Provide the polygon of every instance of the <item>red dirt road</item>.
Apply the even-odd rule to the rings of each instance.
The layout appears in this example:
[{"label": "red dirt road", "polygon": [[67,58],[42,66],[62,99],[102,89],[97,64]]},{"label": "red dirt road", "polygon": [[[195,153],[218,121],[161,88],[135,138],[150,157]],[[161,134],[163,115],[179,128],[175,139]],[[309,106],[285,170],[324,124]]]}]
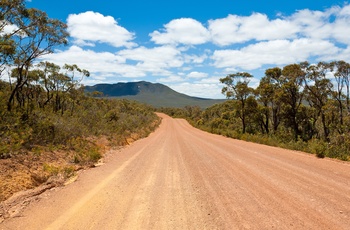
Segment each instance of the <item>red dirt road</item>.
[{"label": "red dirt road", "polygon": [[163,121],[159,129],[147,138],[136,142],[112,156],[105,165],[82,173],[77,181],[63,188],[49,192],[38,202],[32,204],[18,217],[6,220],[0,225],[0,229],[138,229],[350,229],[350,164],[328,159],[318,159],[314,156],[302,153],[235,140],[216,135],[209,134],[193,128],[184,120],[171,118],[161,114]]}]

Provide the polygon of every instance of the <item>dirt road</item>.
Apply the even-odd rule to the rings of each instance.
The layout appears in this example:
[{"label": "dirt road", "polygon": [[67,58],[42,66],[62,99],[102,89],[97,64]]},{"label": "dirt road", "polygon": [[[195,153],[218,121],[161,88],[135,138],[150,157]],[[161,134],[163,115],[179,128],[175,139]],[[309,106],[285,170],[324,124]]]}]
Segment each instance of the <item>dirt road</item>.
[{"label": "dirt road", "polygon": [[45,194],[40,201],[32,204],[24,211],[20,217],[9,219],[0,224],[0,229],[156,229],[350,229],[350,164],[327,159],[319,159],[311,155],[231,139],[206,133],[192,128],[185,120],[173,119],[161,114],[163,121],[159,129],[147,138],[136,142],[116,154],[103,166],[82,173],[76,182],[58,190]]}]

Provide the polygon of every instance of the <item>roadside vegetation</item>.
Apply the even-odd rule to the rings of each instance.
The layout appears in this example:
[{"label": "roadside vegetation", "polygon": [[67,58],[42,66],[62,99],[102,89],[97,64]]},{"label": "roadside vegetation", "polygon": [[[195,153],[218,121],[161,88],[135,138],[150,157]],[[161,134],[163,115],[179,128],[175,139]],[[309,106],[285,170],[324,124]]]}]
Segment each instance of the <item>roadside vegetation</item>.
[{"label": "roadside vegetation", "polygon": [[54,179],[62,181],[75,174],[76,170],[95,165],[109,148],[127,144],[132,141],[146,136],[156,128],[160,121],[154,113],[152,108],[142,104],[125,100],[110,100],[90,97],[93,95],[85,95],[81,81],[90,75],[88,70],[80,69],[76,64],[66,64],[62,66],[47,62],[40,62],[41,57],[54,51],[55,47],[66,45],[68,36],[65,23],[49,18],[46,13],[39,10],[25,8],[25,0],[0,0],[0,7],[0,173],[0,201],[7,199],[15,192],[34,187]]},{"label": "roadside vegetation", "polygon": [[220,80],[224,85],[222,92],[228,98],[233,99],[223,103],[214,105],[204,111],[197,107],[186,107],[182,109],[164,108],[160,110],[174,117],[186,118],[194,126],[206,131],[238,139],[312,153],[321,158],[326,157],[337,158],[345,161],[350,160],[350,64],[343,61],[336,61],[331,63],[322,62],[315,64],[310,64],[306,62],[288,65],[282,68],[278,67],[267,69],[258,86],[254,89],[249,86],[250,80],[253,76],[248,73],[240,73],[230,74]]}]

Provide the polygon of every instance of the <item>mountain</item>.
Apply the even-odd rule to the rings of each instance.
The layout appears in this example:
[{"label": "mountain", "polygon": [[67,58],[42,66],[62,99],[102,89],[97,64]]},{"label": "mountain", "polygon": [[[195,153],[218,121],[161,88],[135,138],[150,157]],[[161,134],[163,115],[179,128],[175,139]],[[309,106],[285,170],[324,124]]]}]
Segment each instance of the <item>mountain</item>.
[{"label": "mountain", "polygon": [[159,83],[153,83],[142,81],[138,82],[121,83],[111,84],[99,84],[92,86],[85,86],[85,91],[90,93],[95,91],[102,92],[104,97],[116,98],[133,100],[137,101],[151,105],[155,107],[174,107],[181,108],[187,106],[198,106],[202,108],[206,108],[218,103],[221,103],[225,101],[224,99],[209,99],[196,97],[192,97],[181,93],[179,93],[164,85]]}]

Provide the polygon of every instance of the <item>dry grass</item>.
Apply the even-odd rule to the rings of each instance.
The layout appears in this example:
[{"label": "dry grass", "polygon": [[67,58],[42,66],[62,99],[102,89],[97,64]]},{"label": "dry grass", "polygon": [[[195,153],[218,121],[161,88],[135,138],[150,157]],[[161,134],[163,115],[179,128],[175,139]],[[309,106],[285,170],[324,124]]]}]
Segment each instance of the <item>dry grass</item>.
[{"label": "dry grass", "polygon": [[[0,202],[5,200],[12,196],[14,193],[25,190],[34,188],[51,180],[59,179],[63,181],[75,175],[76,171],[85,168],[92,167],[97,161],[74,162],[74,157],[77,153],[73,151],[53,150],[51,151],[47,148],[39,147],[34,149],[34,151],[17,154],[10,158],[0,160],[0,171],[2,172],[0,175]],[[89,143],[94,143],[95,149],[98,149],[101,156],[111,147],[106,137],[102,137],[100,138],[89,138]],[[87,151],[86,154],[90,154]]]}]

